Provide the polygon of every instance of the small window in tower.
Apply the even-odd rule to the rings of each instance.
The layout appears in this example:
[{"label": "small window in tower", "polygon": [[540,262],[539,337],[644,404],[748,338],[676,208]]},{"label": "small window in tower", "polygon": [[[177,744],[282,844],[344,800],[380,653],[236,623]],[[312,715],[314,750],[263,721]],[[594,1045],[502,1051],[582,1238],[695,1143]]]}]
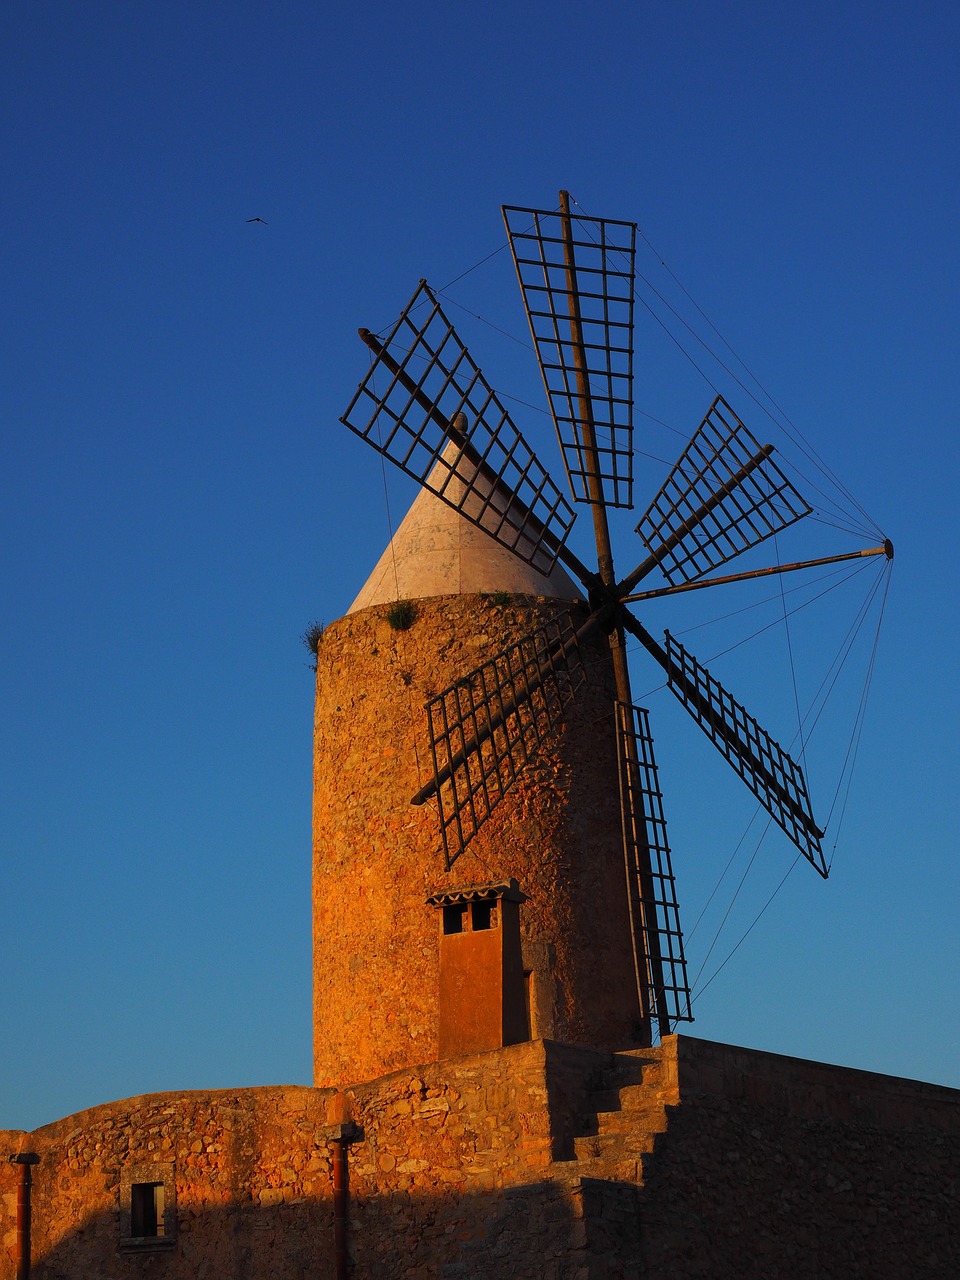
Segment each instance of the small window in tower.
[{"label": "small window in tower", "polygon": [[485,930],[498,927],[497,912],[497,906],[495,901],[480,901],[472,903],[472,927],[473,931]]},{"label": "small window in tower", "polygon": [[443,934],[450,934],[461,933],[465,931],[467,906],[463,904],[452,904],[443,906]]},{"label": "small window in tower", "polygon": [[131,1235],[136,1238],[156,1238],[164,1235],[164,1189],[162,1181],[161,1182],[136,1183],[131,1186]]}]

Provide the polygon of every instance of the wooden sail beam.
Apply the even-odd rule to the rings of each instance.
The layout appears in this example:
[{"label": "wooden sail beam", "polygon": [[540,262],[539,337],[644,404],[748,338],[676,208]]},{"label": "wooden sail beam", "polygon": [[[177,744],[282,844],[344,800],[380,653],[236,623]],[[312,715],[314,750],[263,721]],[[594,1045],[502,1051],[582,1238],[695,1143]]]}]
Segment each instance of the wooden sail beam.
[{"label": "wooden sail beam", "polygon": [[[448,438],[463,450],[464,455],[491,486],[502,490],[498,476],[472,444],[463,427],[465,415],[458,415],[452,422],[422,389],[371,331],[362,327],[357,331],[361,339]],[[580,581],[589,592],[597,583],[597,574],[587,568],[569,548],[529,510],[519,497],[512,492],[507,495],[512,506],[523,521],[551,551]]]},{"label": "wooden sail beam", "polygon": [[[441,787],[476,754],[498,729],[526,703],[527,699],[515,697],[504,702],[472,739],[436,773],[433,778],[412,797],[410,803],[418,807],[438,792]],[[549,655],[552,661],[565,662],[578,651],[581,643],[603,627],[603,614],[593,613],[576,631],[565,644]],[[529,692],[536,693],[536,687]]]},{"label": "wooden sail beam", "polygon": [[740,759],[748,758],[757,777],[800,827],[819,839],[825,834],[816,824],[811,815],[806,813],[798,806],[794,797],[766,767],[763,762],[744,749],[744,745],[732,727],[726,723],[713,705],[674,664],[667,653],[635,618],[624,610],[624,624],[684,693],[688,703],[695,711],[699,723],[706,726]]},{"label": "wooden sail beam", "polygon": [[674,531],[672,535],[619,584],[618,593],[623,599],[629,591],[644,577],[655,569],[662,560],[727,497],[738,488],[747,477],[774,453],[773,446],[768,444],[750,459]]},{"label": "wooden sail beam", "polygon": [[[568,191],[560,190],[559,201],[573,356],[579,400],[582,449],[587,456],[586,475],[596,543],[600,578],[608,593],[616,590],[616,581],[588,378],[588,363],[583,340]],[[655,1015],[661,1037],[671,1031],[663,994],[662,960],[655,919],[648,928],[643,920],[644,903],[655,902],[650,856],[644,838],[636,842],[636,867],[630,867],[627,841],[624,847],[625,876],[640,1013],[641,1040],[645,1044],[653,1043],[652,1024]],[[623,631],[618,621],[609,637],[618,702],[633,705]],[[625,744],[628,768],[638,768],[635,743],[629,739]],[[650,1008],[645,975],[649,970],[657,1011]],[[640,902],[635,901],[632,882],[635,873],[640,883]],[[643,939],[650,945],[647,955],[637,953]]]},{"label": "wooden sail beam", "polygon": [[890,561],[895,557],[892,543],[888,538],[882,545],[853,552],[766,568],[681,584],[629,595],[622,597],[622,603],[633,603],[716,586],[829,565],[861,558],[883,555]]}]

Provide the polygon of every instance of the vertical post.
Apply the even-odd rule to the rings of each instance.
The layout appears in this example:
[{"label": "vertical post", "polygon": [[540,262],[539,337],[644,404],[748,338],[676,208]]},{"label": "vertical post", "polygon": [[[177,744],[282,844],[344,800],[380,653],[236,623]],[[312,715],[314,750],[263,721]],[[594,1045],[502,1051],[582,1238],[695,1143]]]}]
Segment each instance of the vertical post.
[{"label": "vertical post", "polygon": [[319,1141],[330,1142],[332,1150],[333,1213],[335,1270],[336,1280],[348,1280],[350,1269],[348,1242],[349,1210],[349,1178],[348,1153],[350,1143],[362,1140],[362,1131],[351,1119],[350,1101],[341,1091],[331,1097],[327,1103],[327,1118],[330,1123],[318,1134]]},{"label": "vertical post", "polygon": [[336,1280],[347,1280],[349,1272],[349,1260],[347,1248],[348,1206],[349,1189],[348,1182],[349,1175],[348,1162],[349,1140],[343,1137],[333,1140],[333,1201],[334,1223],[335,1265]]},{"label": "vertical post", "polygon": [[29,1280],[31,1265],[31,1167],[39,1162],[39,1156],[34,1153],[20,1153],[10,1156],[10,1161],[19,1166],[19,1178],[17,1192],[16,1221],[16,1239],[17,1261],[16,1280]]}]

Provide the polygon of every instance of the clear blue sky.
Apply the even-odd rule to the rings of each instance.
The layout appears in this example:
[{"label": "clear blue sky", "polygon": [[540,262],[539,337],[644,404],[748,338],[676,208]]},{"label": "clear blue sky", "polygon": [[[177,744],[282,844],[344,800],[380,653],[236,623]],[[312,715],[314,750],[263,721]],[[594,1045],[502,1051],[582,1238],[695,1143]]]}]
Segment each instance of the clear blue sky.
[{"label": "clear blue sky", "polygon": [[[561,185],[588,211],[634,220],[736,350],[898,547],[860,757],[829,882],[798,866],[744,944],[699,999],[692,1034],[960,1086],[957,820],[958,723],[956,542],[960,13],[955,4],[569,3],[140,3],[9,0],[0,13],[0,129],[4,178],[0,373],[0,600],[0,853],[3,954],[0,1126],[32,1127],[101,1101],[157,1090],[310,1080],[310,776],[312,679],[300,632],[343,613],[385,544],[390,529],[378,459],[337,423],[367,362],[355,328],[386,326],[424,275],[440,288],[502,245],[501,202],[553,207]],[[634,689],[650,694],[685,925],[689,929],[754,810],[640,662]],[[714,393],[641,307],[638,319],[638,407],[680,430],[693,430]],[[465,337],[491,382],[506,394],[541,404],[530,352],[463,312]],[[524,318],[503,252],[448,291],[453,302],[524,339]],[[791,863],[783,843],[770,837],[704,974],[726,955]],[[779,657],[747,658],[717,670],[778,737],[789,738],[792,701],[754,678]],[[639,416],[639,494],[652,494],[682,439]],[[516,421],[551,467],[557,460],[543,414],[517,406]],[[755,407],[714,369],[713,377],[759,436],[773,435]],[[622,571],[641,558],[628,524],[616,534]],[[804,635],[792,636],[801,668],[828,628]],[[390,516],[401,514],[410,490],[390,479]],[[688,644],[705,660],[724,645],[692,633]],[[690,942],[696,970],[712,935],[704,924]],[[644,248],[642,270],[665,283],[657,257]]]}]

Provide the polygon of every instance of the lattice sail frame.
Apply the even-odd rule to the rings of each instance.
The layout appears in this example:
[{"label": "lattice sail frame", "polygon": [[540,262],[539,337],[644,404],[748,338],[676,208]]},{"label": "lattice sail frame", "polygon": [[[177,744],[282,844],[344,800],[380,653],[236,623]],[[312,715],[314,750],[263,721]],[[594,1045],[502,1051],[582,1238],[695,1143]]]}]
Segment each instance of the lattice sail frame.
[{"label": "lattice sail frame", "polygon": [[455,332],[427,283],[423,280],[397,320],[340,421],[454,510],[540,572],[550,574],[575,518],[572,508],[539,462]]},{"label": "lattice sail frame", "polygon": [[636,528],[671,585],[692,581],[809,514],[812,509],[768,454],[721,396],[717,398]]},{"label": "lattice sail frame", "polygon": [[[424,281],[383,346],[361,329],[369,347],[382,352],[342,420],[403,470],[521,558],[541,569],[561,558],[588,589],[593,611],[579,636],[619,619],[664,667],[675,695],[821,876],[827,872],[801,769],[701,665],[668,637],[666,653],[626,609],[633,586],[659,565],[671,588],[643,595],[670,594],[810,513],[811,508],[719,396],[637,528],[651,554],[633,573],[615,585],[604,506],[632,506],[633,327],[635,224],[571,216],[567,193],[560,192],[560,213],[505,206],[503,214],[545,387],[574,500],[598,503],[593,514],[601,576],[586,569],[564,545],[573,517],[454,333]],[[548,734],[555,730],[582,674],[571,640],[541,640],[535,635],[510,647],[436,697],[427,708],[435,777],[412,801],[438,796],[443,844],[449,868]],[[645,932],[647,996],[654,1017],[669,995],[672,1021],[691,1016],[674,884],[646,712],[630,705],[629,680],[624,667],[618,728],[627,862],[647,875],[637,901],[648,908]],[[351,421],[365,400],[375,405],[369,422]],[[372,382],[383,375],[387,394],[379,395]],[[889,543],[862,554],[893,554]]]},{"label": "lattice sail frame", "polygon": [[828,871],[821,846],[822,833],[813,818],[803,770],[791,757],[688,651],[666,633],[666,669],[669,687],[775,821],[821,876],[827,877]]},{"label": "lattice sail frame", "polygon": [[[633,363],[635,224],[607,219],[569,217],[570,241],[565,240],[563,214],[504,205],[502,211],[545,388],[575,502],[597,502],[590,480],[599,481],[600,501],[607,506],[632,508],[633,462]],[[576,316],[582,333],[591,416],[598,444],[595,464],[585,441],[575,345],[571,328],[571,314]],[[572,255],[572,268],[566,257],[568,242]]]},{"label": "lattice sail frame", "polygon": [[586,678],[572,614],[562,614],[503,650],[427,702],[429,742],[435,778],[446,779],[438,789],[441,835],[448,870],[514,782],[518,773],[538,751],[545,737],[561,725],[564,710]]},{"label": "lattice sail frame", "polygon": [[616,702],[616,719],[621,805],[626,863],[637,897],[635,907],[644,942],[642,957],[644,972],[640,977],[647,990],[647,1008],[671,1023],[693,1020],[675,881],[647,709]]}]

